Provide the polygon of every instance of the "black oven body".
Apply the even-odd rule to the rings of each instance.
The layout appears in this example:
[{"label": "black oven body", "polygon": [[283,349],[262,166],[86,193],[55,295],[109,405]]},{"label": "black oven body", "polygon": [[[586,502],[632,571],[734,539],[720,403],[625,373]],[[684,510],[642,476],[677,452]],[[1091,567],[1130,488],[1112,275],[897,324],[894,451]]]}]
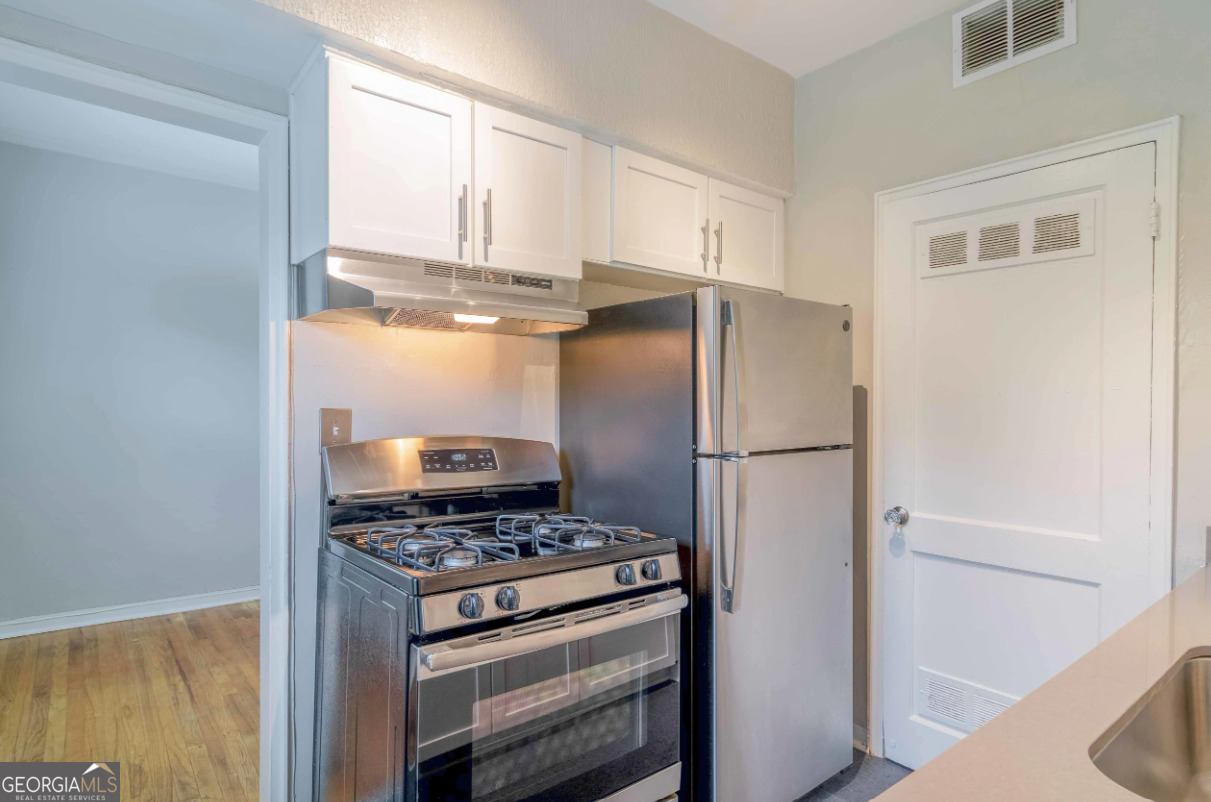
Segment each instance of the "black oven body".
[{"label": "black oven body", "polygon": [[378,802],[383,799],[428,802],[593,802],[679,764],[680,757],[682,682],[679,615],[675,613],[610,629],[608,617],[599,617],[587,637],[543,632],[543,621],[580,610],[588,619],[605,599],[566,608],[517,624],[516,653],[435,671],[424,664],[424,648],[449,641],[492,637],[491,627],[452,632],[448,637],[418,639],[412,633],[413,597],[325,550],[321,550],[315,773],[315,799],[324,802]]}]

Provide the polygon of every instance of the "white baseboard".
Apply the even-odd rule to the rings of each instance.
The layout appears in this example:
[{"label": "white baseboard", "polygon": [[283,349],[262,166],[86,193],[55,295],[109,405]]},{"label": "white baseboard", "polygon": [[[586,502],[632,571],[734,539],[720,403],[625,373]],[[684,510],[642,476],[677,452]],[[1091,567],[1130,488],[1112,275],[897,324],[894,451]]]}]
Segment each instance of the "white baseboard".
[{"label": "white baseboard", "polygon": [[0,639],[148,617],[158,616],[256,600],[260,598],[260,586],[245,587],[150,601],[72,611],[5,621],[0,621]]},{"label": "white baseboard", "polygon": [[853,726],[853,742],[854,748],[864,752],[868,752],[869,742],[868,732],[866,728],[855,723]]}]

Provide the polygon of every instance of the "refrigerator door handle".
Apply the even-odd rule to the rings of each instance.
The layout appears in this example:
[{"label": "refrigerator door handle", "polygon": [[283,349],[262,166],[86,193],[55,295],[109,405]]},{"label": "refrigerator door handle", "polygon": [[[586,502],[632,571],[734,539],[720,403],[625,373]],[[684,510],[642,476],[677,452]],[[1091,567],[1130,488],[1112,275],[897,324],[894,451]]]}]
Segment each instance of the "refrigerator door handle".
[{"label": "refrigerator door handle", "polygon": [[[735,448],[726,452],[743,457],[747,455],[742,442],[745,413],[744,392],[739,345],[740,337],[739,310],[735,301],[729,300],[721,303],[721,327],[727,330],[731,348],[731,369],[735,403]],[[727,403],[726,382],[726,374],[720,378],[724,387],[721,393],[719,414],[722,418]],[[721,344],[722,361],[726,364],[727,350],[727,340]]]},{"label": "refrigerator door handle", "polygon": [[733,517],[731,555],[729,560],[726,539],[726,533],[721,531],[719,540],[721,607],[725,613],[735,614],[736,602],[736,588],[739,575],[740,552],[742,543],[744,522],[746,518],[747,486],[747,458],[740,455],[724,455],[721,460],[736,464],[735,493],[733,499]]}]

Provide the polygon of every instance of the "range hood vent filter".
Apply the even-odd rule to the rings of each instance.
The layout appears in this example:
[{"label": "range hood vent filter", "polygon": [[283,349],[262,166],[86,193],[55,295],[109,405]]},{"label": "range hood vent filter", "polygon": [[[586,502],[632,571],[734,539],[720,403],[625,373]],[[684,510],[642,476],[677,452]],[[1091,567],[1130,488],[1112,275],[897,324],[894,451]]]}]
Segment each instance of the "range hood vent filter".
[{"label": "range hood vent filter", "polygon": [[384,322],[384,326],[392,326],[452,330],[459,330],[460,327],[455,320],[453,314],[444,312],[434,312],[411,309],[395,309]]},{"label": "range hood vent filter", "polygon": [[578,282],[475,267],[330,249],[321,251],[295,267],[296,319],[318,322],[334,322],[413,327],[435,330],[524,335],[558,332],[584,326],[588,315],[578,307]]}]

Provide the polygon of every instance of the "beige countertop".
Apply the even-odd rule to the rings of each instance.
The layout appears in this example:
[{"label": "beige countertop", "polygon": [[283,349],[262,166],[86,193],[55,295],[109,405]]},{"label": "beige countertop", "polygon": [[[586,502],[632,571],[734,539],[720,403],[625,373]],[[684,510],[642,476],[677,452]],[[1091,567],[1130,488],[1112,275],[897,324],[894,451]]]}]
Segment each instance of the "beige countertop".
[{"label": "beige countertop", "polygon": [[1091,763],[1089,747],[1192,648],[1211,645],[1211,580],[1206,567],[1053,678],[1035,690],[1005,712],[879,796],[878,802],[1008,800],[1037,802],[1041,800],[1138,802],[1142,799],[1108,779]]}]

